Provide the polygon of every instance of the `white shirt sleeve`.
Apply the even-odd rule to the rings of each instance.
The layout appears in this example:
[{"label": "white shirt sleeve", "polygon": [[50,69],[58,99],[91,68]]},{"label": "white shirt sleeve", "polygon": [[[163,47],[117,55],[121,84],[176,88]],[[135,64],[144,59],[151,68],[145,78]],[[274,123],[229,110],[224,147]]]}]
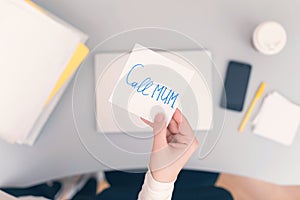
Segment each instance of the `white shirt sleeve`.
[{"label": "white shirt sleeve", "polygon": [[157,181],[153,178],[150,170],[148,170],[145,176],[144,184],[143,185],[138,197],[138,200],[171,200],[174,187],[175,180],[172,182],[166,183],[162,183]]}]

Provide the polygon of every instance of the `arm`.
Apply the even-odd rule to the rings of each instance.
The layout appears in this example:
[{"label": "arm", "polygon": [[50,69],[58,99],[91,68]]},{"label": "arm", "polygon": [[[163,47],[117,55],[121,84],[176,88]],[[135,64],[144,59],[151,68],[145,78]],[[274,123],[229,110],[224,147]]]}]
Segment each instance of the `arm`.
[{"label": "arm", "polygon": [[143,119],[143,121],[153,128],[154,138],[150,160],[149,169],[145,177],[145,181],[139,196],[139,200],[166,200],[171,199],[175,181],[179,173],[188,160],[199,146],[198,142],[188,122],[177,108],[168,127],[166,127],[165,119],[163,114],[156,115],[153,123]]},{"label": "arm", "polygon": [[173,190],[174,188],[174,181],[166,183],[159,182],[154,179],[150,170],[148,170],[145,176],[144,185],[143,183],[142,189],[139,194],[138,200],[167,200],[171,199]]}]

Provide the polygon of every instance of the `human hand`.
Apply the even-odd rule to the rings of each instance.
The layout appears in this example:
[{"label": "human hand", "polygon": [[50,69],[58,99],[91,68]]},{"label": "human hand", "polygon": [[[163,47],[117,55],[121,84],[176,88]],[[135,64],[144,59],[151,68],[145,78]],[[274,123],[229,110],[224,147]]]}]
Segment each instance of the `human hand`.
[{"label": "human hand", "polygon": [[161,113],[156,115],[153,123],[150,122],[144,119],[142,119],[144,122],[153,128],[154,138],[150,162],[149,166],[153,177],[156,181],[161,182],[171,182],[176,180],[177,176],[183,167],[195,151],[198,148],[199,144],[197,140],[191,127],[186,119],[177,108],[167,128],[166,126],[165,117]]}]

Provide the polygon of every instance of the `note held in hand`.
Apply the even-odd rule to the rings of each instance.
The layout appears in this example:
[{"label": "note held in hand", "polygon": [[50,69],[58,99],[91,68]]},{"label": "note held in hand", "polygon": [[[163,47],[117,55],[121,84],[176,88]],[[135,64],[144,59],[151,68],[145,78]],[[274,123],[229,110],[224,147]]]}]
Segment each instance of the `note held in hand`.
[{"label": "note held in hand", "polygon": [[125,109],[127,111],[152,122],[157,113],[164,113],[166,117],[166,123],[169,123],[176,109],[180,103],[180,98],[183,98],[185,90],[189,84],[195,72],[153,51],[138,44],[136,44],[132,51],[116,84],[109,100],[113,105]]}]

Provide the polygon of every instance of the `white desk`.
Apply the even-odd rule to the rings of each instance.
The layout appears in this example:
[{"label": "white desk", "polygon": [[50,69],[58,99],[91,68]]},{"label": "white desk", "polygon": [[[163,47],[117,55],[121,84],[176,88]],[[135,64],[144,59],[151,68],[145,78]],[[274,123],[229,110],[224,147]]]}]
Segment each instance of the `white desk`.
[{"label": "white desk", "polygon": [[[91,47],[113,34],[136,27],[147,26],[158,26],[178,30],[194,38],[212,51],[216,63],[223,76],[229,59],[239,60],[251,63],[253,68],[245,106],[248,106],[260,81],[264,80],[267,84],[266,92],[276,89],[295,102],[300,103],[300,68],[299,43],[300,27],[298,23],[300,2],[295,0],[286,4],[282,1],[263,0],[258,2],[233,0],[227,1],[183,1],[177,2],[169,0],[165,1],[133,1],[65,0],[40,0],[36,2],[60,17],[70,22],[90,35],[89,46]],[[78,173],[82,173],[107,168],[91,157],[81,144],[76,132],[72,116],[72,85],[67,90],[45,127],[35,147],[13,146],[0,141],[0,186],[17,185],[23,185],[43,181],[50,177],[54,178]],[[187,165],[188,168],[233,173],[247,176],[281,184],[300,184],[300,132],[296,137],[292,146],[286,147],[281,145],[251,134],[249,124],[243,134],[238,134],[236,130],[244,113],[228,112],[226,116],[225,124],[222,137],[213,152],[204,160],[199,160],[196,153]],[[288,43],[284,50],[278,56],[264,56],[254,51],[250,44],[251,34],[257,24],[270,19],[278,21],[286,28],[288,36]],[[95,133],[95,123],[93,109],[93,67],[85,71],[83,77],[85,81],[81,93],[86,96],[82,100],[86,112],[82,117],[86,123],[88,133]],[[148,161],[148,156],[141,156],[134,161],[113,153],[108,148],[104,154],[122,168],[145,167]],[[221,85],[214,85],[215,101],[219,102],[221,91]],[[190,47],[185,44],[171,42],[170,46],[183,49]],[[99,141],[99,151],[107,147],[107,143]],[[121,49],[123,44],[118,44],[113,50]],[[132,141],[122,141],[125,145],[130,146]],[[136,146],[136,148],[150,148],[150,142],[148,146]],[[221,108],[216,104],[216,112],[221,112]],[[122,140],[122,135],[114,135],[118,140]]]}]

